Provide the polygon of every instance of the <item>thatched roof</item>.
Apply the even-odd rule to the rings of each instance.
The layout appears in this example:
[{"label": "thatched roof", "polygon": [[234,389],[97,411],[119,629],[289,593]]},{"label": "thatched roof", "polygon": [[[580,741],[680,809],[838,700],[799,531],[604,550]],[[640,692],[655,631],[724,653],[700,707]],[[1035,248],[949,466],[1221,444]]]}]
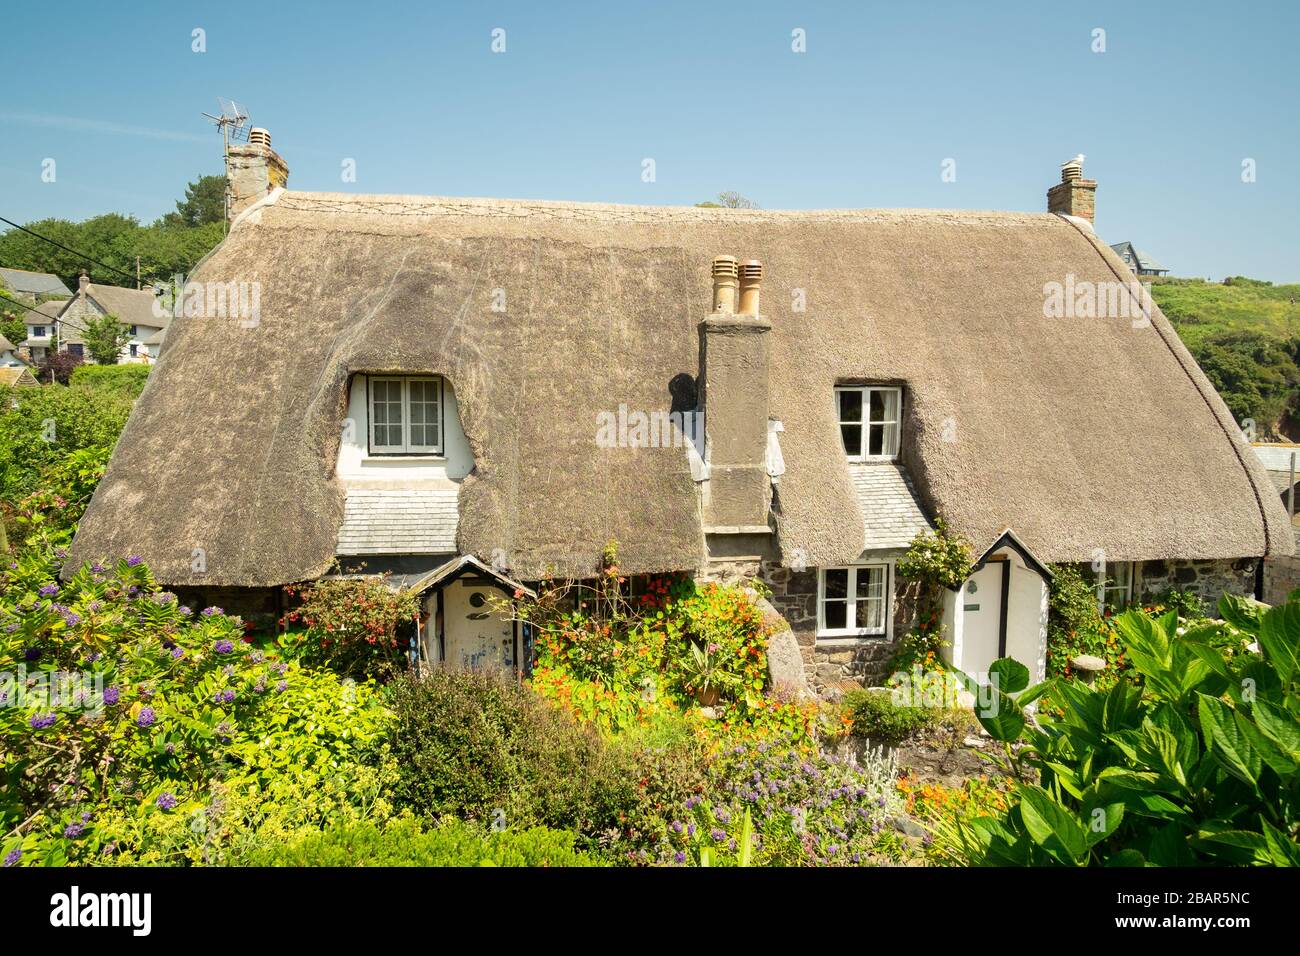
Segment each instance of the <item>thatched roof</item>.
[{"label": "thatched roof", "polygon": [[[703,548],[697,492],[682,448],[596,448],[597,414],[619,408],[667,411],[698,364],[697,326],[710,308],[709,260],[721,252],[764,261],[763,311],[772,321],[771,415],[783,422],[784,473],[778,495],[781,546],[813,565],[854,560],[866,533],[838,434],[832,386],[844,379],[906,382],[903,461],[929,514],[941,513],[981,551],[1009,526],[1044,561],[1089,560],[1100,547],[1110,560],[1238,557],[1291,548],[1291,533],[1266,476],[1222,403],[1161,314],[1145,329],[1127,319],[1044,319],[1045,282],[1126,281],[1132,276],[1109,248],[1071,221],[1047,214],[871,210],[788,212],[279,192],[244,215],[192,279],[262,282],[260,324],[178,317],[74,542],[73,559],[140,553],[167,584],[268,585],[319,575],[330,565],[344,512],[344,490],[333,474],[349,375],[358,371],[437,372],[451,378],[477,466],[460,491],[458,549],[490,561],[500,548],[515,574],[591,573],[607,540],[617,539],[625,571],[699,567]],[[192,550],[202,548],[208,570],[192,572]],[[807,311],[792,312],[795,290],[804,290]]]},{"label": "thatched roof", "polygon": [[172,319],[169,314],[157,315],[154,308],[157,297],[152,289],[139,290],[122,287],[92,283],[87,285],[86,294],[96,302],[105,313],[115,315],[119,322],[125,325],[159,329],[166,328]]},{"label": "thatched roof", "polygon": [[3,334],[0,334],[0,352],[8,351],[11,352],[16,348]]},{"label": "thatched roof", "polygon": [[0,387],[39,387],[39,383],[28,367],[18,366],[0,366]]}]

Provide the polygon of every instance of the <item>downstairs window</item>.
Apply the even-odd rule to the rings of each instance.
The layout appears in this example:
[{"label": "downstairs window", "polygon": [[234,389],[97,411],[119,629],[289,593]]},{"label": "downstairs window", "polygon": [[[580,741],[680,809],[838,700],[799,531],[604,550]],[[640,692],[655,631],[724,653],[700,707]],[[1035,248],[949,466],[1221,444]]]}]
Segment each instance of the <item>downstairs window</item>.
[{"label": "downstairs window", "polygon": [[882,563],[820,569],[818,577],[818,605],[817,634],[819,638],[883,636],[887,634],[890,611],[890,566]]}]

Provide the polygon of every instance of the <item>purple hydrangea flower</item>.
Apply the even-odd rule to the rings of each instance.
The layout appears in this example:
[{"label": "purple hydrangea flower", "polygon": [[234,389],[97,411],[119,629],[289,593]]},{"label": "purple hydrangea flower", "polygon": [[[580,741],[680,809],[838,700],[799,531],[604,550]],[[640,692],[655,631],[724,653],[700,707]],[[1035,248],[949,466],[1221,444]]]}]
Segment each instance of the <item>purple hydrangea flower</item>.
[{"label": "purple hydrangea flower", "polygon": [[16,865],[21,860],[22,854],[21,848],[15,848],[8,853],[4,858],[3,863],[3,867],[10,867]]},{"label": "purple hydrangea flower", "polygon": [[215,652],[219,654],[228,654],[234,651],[234,646],[232,642],[226,639],[223,639],[216,642],[214,646]]},{"label": "purple hydrangea flower", "polygon": [[153,708],[149,707],[143,707],[139,713],[136,719],[137,726],[143,729],[152,726],[156,721],[156,714]]},{"label": "purple hydrangea flower", "polygon": [[206,608],[201,612],[203,616],[210,617],[223,614],[223,609],[217,606],[211,606]]},{"label": "purple hydrangea flower", "polygon": [[158,807],[165,811],[169,811],[175,808],[178,802],[177,798],[171,792],[164,792],[158,797],[156,802]]},{"label": "purple hydrangea flower", "polygon": [[29,723],[33,730],[41,730],[46,729],[54,725],[57,720],[57,715],[53,713],[37,714],[30,718]]},{"label": "purple hydrangea flower", "polygon": [[74,822],[66,827],[63,834],[65,838],[74,839],[81,836],[85,829],[85,825],[79,822]]},{"label": "purple hydrangea flower", "polygon": [[181,606],[179,609],[179,613],[183,615],[188,616],[192,613],[192,609],[187,606]]},{"label": "purple hydrangea flower", "polygon": [[43,586],[40,588],[38,593],[42,596],[49,597],[59,593],[59,585],[52,583]]},{"label": "purple hydrangea flower", "polygon": [[128,557],[126,562],[128,566],[133,567],[139,566],[142,562],[143,559],[139,556],[132,556]]}]

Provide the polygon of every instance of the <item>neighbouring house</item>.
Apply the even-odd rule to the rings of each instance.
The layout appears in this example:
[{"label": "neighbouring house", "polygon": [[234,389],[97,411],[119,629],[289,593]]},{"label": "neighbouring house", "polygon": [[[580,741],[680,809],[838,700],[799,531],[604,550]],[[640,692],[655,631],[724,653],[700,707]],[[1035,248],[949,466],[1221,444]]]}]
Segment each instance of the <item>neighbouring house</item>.
[{"label": "neighbouring house", "polygon": [[[423,598],[418,648],[425,661],[517,663],[528,659],[528,633],[490,611],[489,594],[529,587],[547,576],[593,577],[611,540],[631,588],[647,574],[682,571],[705,579],[752,577],[766,583],[814,689],[879,680],[917,612],[896,564],[914,536],[940,517],[973,545],[977,569],[945,599],[944,631],[954,663],[977,674],[1008,653],[1043,674],[1051,565],[1104,563],[1098,601],[1113,604],[1179,586],[1215,599],[1224,590],[1252,594],[1261,557],[1292,553],[1291,529],[1266,473],[1225,406],[1160,312],[1140,312],[1124,262],[1092,233],[1095,184],[1070,162],[1048,195],[1049,213],[888,210],[770,211],[322,193],[286,190],[287,168],[262,130],[257,140],[230,147],[232,225],[226,238],[189,278],[214,285],[259,284],[260,321],[185,313],[173,320],[168,347],[132,414],[72,546],[72,563],[133,553],[182,596],[245,613],[282,611],[282,585],[336,573],[388,572]],[[1119,309],[1119,315],[1052,311],[1065,285]]]},{"label": "neighbouring house", "polygon": [[1262,571],[1262,599],[1269,604],[1284,603],[1291,592],[1300,589],[1300,443],[1256,443],[1253,448],[1266,469],[1281,502],[1291,520],[1295,541],[1295,556],[1278,555],[1266,558]]},{"label": "neighbouring house", "polygon": [[60,315],[67,304],[67,300],[51,300],[38,305],[32,310],[25,311],[23,318],[27,332],[27,337],[21,344],[21,348],[34,364],[42,361],[48,352],[56,348],[60,338],[58,326]]},{"label": "neighbouring house", "polygon": [[10,368],[14,367],[25,368],[26,364],[16,353],[18,348],[1,334],[0,337],[0,368]]},{"label": "neighbouring house", "polygon": [[53,298],[67,299],[73,294],[58,277],[52,274],[34,272],[0,266],[0,282],[12,295],[16,299],[29,305],[35,305],[44,299]]},{"label": "neighbouring house", "polygon": [[135,362],[148,363],[156,361],[172,317],[169,310],[163,308],[152,288],[141,290],[92,283],[84,272],[80,278],[78,293],[64,307],[58,318],[59,348],[85,357],[87,361],[91,360],[83,335],[87,321],[111,314],[127,327],[130,337],[120,352],[118,364]]},{"label": "neighbouring house", "polygon": [[1166,274],[1170,271],[1144,252],[1136,248],[1129,242],[1125,241],[1120,243],[1112,244],[1111,248],[1138,277],[1158,276]]}]

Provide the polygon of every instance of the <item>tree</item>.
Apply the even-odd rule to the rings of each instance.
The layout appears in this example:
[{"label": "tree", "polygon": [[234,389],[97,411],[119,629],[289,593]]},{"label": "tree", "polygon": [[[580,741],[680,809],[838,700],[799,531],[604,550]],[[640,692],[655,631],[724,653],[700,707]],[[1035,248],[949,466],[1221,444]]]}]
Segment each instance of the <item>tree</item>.
[{"label": "tree", "polygon": [[86,320],[83,337],[86,347],[94,361],[101,365],[111,365],[117,363],[123,348],[130,340],[130,330],[119,321],[115,315],[109,314],[95,318]]},{"label": "tree", "polygon": [[696,206],[702,208],[725,208],[754,209],[761,208],[755,202],[735,191],[726,191],[718,194],[715,201],[698,202]]},{"label": "tree", "polygon": [[206,175],[186,185],[185,197],[176,203],[176,211],[165,215],[158,223],[166,228],[178,226],[192,228],[212,223],[222,222],[225,217],[225,196],[226,182],[223,175]]},{"label": "tree", "polygon": [[76,368],[84,364],[84,358],[65,350],[56,351],[50,348],[39,361],[37,377],[41,383],[57,383],[65,385],[69,384],[72,374]]}]

